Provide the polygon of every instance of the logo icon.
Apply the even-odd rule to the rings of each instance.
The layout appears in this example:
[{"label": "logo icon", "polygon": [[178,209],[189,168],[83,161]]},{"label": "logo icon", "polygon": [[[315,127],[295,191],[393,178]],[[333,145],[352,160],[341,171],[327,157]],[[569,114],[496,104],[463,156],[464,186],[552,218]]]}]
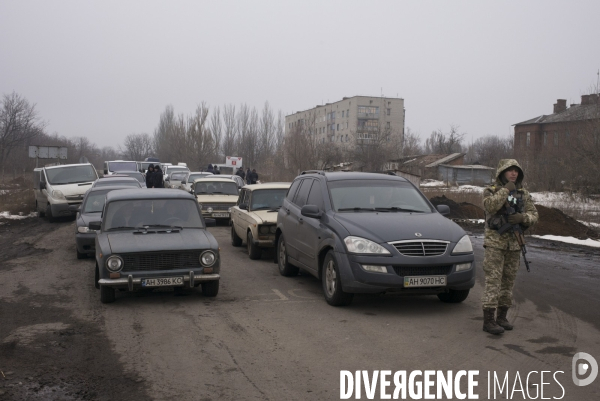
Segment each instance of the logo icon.
[{"label": "logo icon", "polygon": [[415,233],[416,238],[417,237],[421,237],[423,235],[420,233]]},{"label": "logo icon", "polygon": [[[598,374],[598,364],[594,357],[584,352],[579,352],[574,355],[572,361],[572,378],[575,385],[580,386],[586,386],[592,383],[596,378]],[[581,378],[587,375],[589,375],[585,378]]]}]

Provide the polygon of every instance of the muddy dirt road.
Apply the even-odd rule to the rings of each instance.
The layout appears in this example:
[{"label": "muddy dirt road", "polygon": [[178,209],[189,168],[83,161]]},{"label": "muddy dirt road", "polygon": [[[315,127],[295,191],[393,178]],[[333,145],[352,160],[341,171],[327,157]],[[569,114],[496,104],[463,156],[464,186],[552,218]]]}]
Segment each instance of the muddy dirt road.
[{"label": "muddy dirt road", "polygon": [[[434,296],[405,297],[396,295],[356,296],[351,307],[333,308],[324,302],[319,281],[307,275],[290,278],[280,276],[270,254],[255,262],[248,259],[244,249],[230,246],[228,226],[210,228],[222,248],[222,277],[220,294],[212,300],[196,292],[118,293],[115,304],[100,304],[99,293],[93,286],[94,260],[76,260],[73,221],[50,224],[44,220],[31,218],[0,226],[0,400],[340,400],[340,370],[379,370],[479,370],[478,398],[487,400],[487,373],[508,374],[511,389],[518,373],[525,387],[527,373],[532,372],[528,388],[533,397],[535,386],[545,381],[544,396],[569,400],[600,399],[600,378],[587,387],[574,386],[571,376],[572,355],[581,351],[600,359],[600,251],[539,241],[530,243],[531,274],[520,270],[515,292],[516,306],[509,311],[509,318],[517,327],[499,337],[483,333],[480,300],[482,289],[482,237],[472,236],[478,265],[478,283],[463,304],[443,304]],[[557,381],[547,374],[542,380],[539,371],[556,372]],[[523,399],[519,391],[512,398]]]}]

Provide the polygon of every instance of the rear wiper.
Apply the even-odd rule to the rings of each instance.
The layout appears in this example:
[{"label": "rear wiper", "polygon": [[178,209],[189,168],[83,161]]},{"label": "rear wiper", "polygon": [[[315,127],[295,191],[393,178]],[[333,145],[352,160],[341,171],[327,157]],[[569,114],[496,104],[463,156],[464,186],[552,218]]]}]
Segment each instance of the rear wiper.
[{"label": "rear wiper", "polygon": [[418,210],[408,209],[396,207],[391,207],[385,208],[377,207],[379,208],[375,208],[375,210],[380,211],[395,211],[410,212],[423,213],[423,211]]},{"label": "rear wiper", "polygon": [[375,211],[375,209],[373,208],[367,208],[356,207],[352,208],[343,208],[337,210],[339,211]]},{"label": "rear wiper", "polygon": [[222,194],[225,192],[216,191],[211,192],[214,194]]}]

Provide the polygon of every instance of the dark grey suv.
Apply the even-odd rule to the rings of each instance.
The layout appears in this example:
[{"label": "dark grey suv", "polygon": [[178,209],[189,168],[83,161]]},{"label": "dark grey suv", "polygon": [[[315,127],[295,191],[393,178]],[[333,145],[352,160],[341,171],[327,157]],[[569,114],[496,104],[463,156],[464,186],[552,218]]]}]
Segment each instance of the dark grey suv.
[{"label": "dark grey suv", "polygon": [[354,293],[381,293],[391,291],[399,291],[410,294],[436,294],[443,302],[461,302],[466,299],[475,282],[475,264],[471,241],[462,228],[442,215],[449,213],[449,207],[441,205],[436,209],[413,184],[401,177],[386,174],[308,171],[303,173],[294,180],[278,213],[276,239],[277,248],[276,259],[281,275],[296,276],[300,268],[321,279],[326,302],[335,306],[351,304]]}]

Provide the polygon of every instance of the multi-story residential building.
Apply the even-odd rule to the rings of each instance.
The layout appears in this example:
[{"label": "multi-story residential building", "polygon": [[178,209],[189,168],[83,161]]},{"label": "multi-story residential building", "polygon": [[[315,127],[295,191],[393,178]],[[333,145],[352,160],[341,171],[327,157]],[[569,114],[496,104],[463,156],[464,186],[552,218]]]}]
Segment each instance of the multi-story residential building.
[{"label": "multi-story residential building", "polygon": [[404,99],[400,98],[392,98],[361,96],[345,97],[340,101],[317,106],[311,109],[294,113],[285,117],[286,136],[295,130],[299,130],[307,135],[315,135],[318,143],[354,144],[357,140],[366,143],[375,140],[378,135],[385,134],[386,140],[397,139],[401,142],[404,135],[405,118]]}]

